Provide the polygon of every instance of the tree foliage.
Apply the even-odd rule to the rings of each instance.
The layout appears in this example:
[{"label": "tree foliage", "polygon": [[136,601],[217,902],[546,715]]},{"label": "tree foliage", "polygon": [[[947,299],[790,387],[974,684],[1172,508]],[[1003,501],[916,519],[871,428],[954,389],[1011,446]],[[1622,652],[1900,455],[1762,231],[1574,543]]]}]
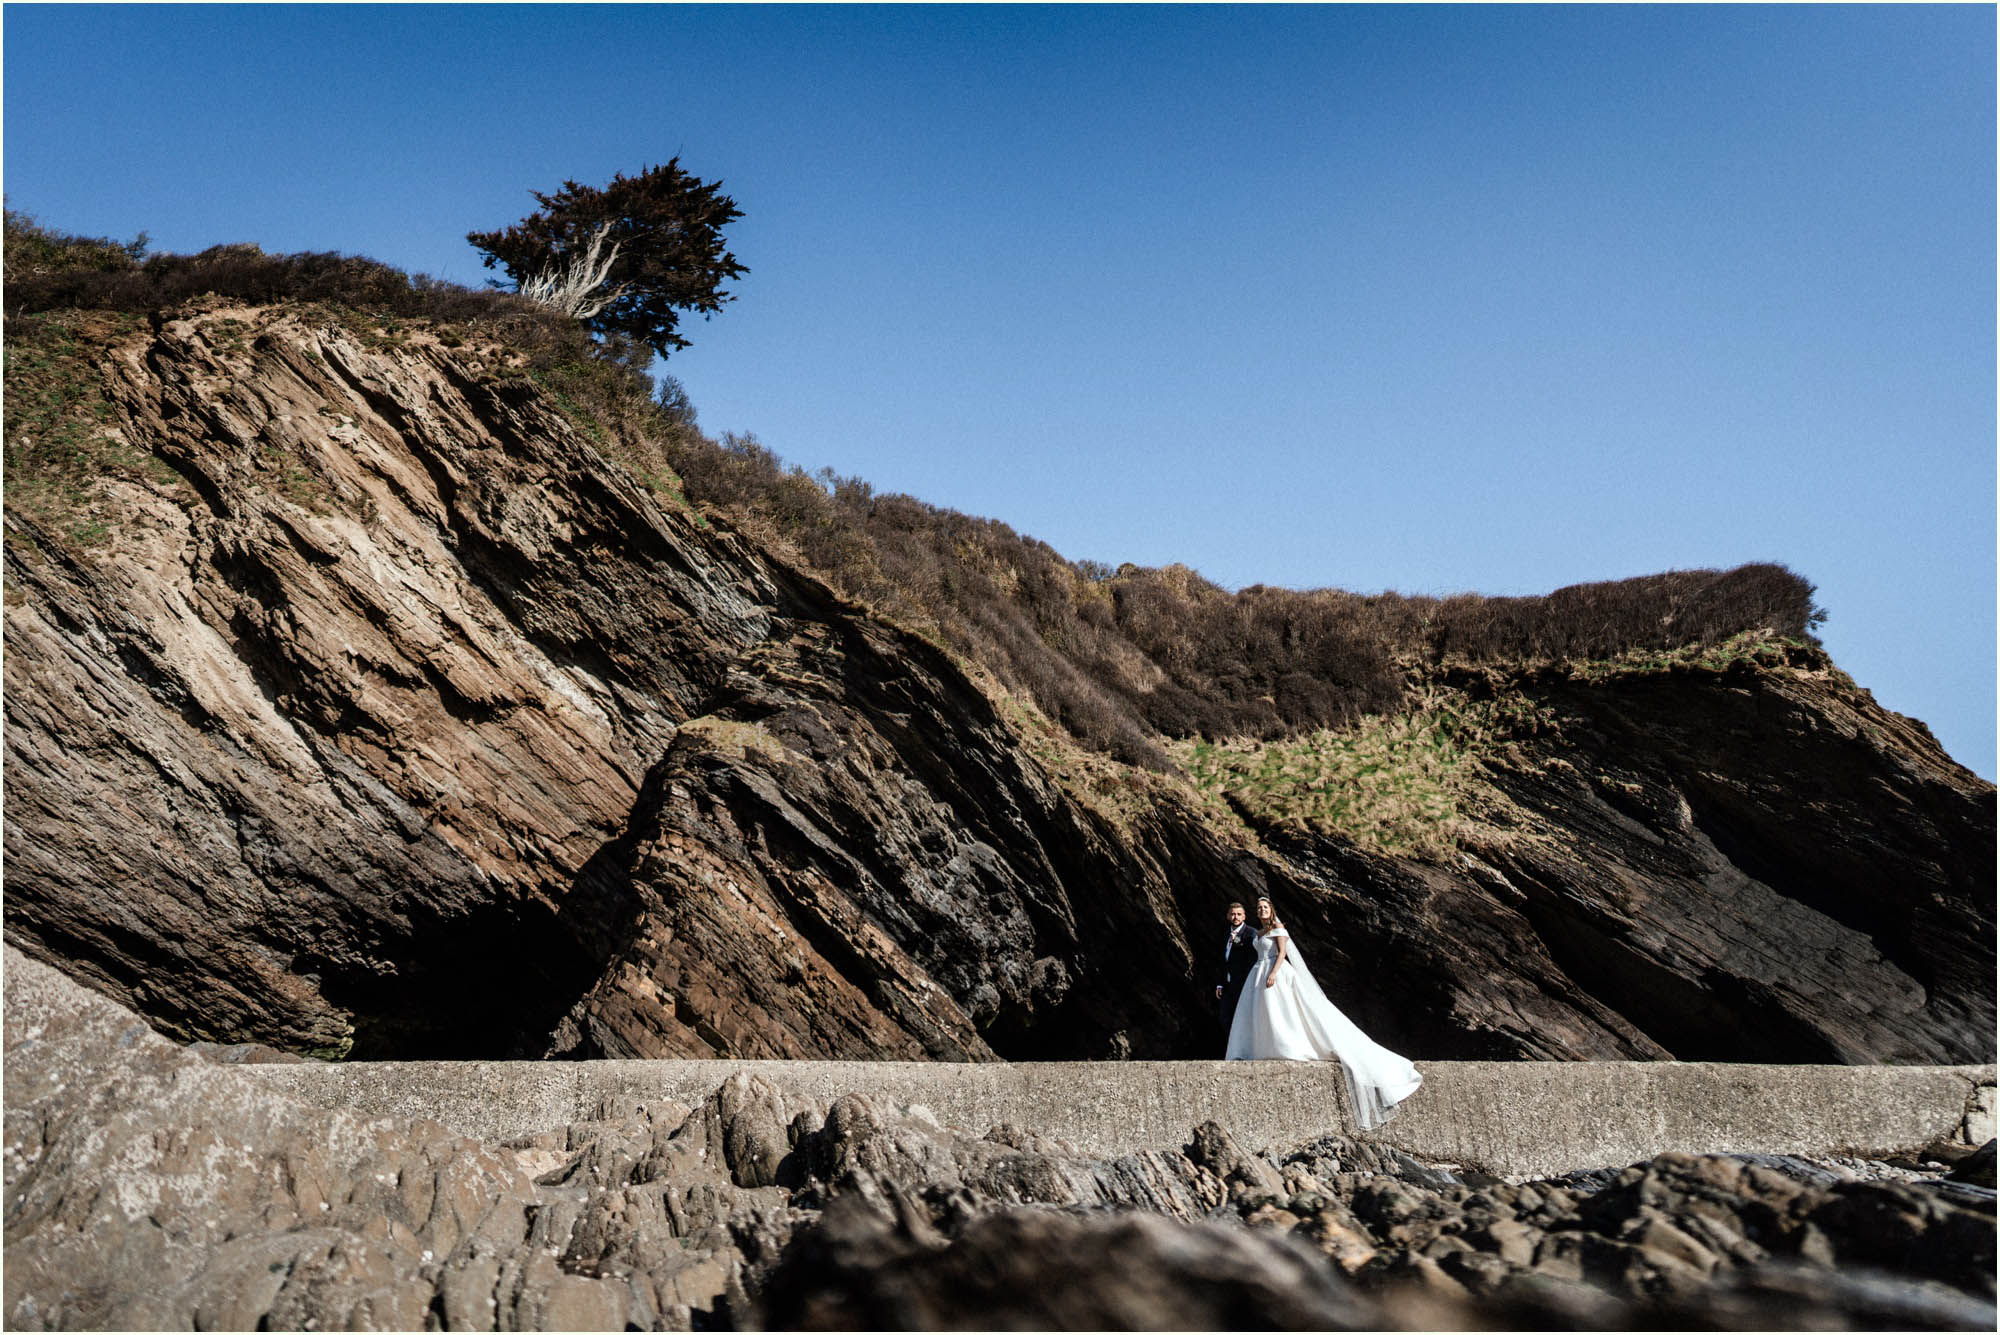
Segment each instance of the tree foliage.
[{"label": "tree foliage", "polygon": [[574,288],[568,280],[581,271],[596,274],[601,302],[576,303],[586,327],[629,345],[646,347],[663,357],[689,343],[676,332],[682,311],[711,315],[734,297],[722,285],[747,271],[725,247],[722,229],[741,215],[733,199],[720,193],[721,182],[705,182],[681,169],[677,158],[629,177],[619,173],[602,189],[567,181],[554,193],[532,192],[543,208],[503,230],[469,233],[466,239],[483,253],[486,267],[503,269],[521,291]]}]

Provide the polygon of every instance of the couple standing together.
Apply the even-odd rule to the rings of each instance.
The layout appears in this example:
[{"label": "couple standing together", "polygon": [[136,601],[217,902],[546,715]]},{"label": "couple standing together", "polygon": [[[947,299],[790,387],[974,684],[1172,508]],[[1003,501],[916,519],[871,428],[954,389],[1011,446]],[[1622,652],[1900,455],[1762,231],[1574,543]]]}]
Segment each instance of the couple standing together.
[{"label": "couple standing together", "polygon": [[1372,1041],[1328,1000],[1306,966],[1267,897],[1256,900],[1257,925],[1248,925],[1242,903],[1231,903],[1224,972],[1214,991],[1228,1036],[1225,1060],[1337,1060],[1344,1070],[1358,1127],[1366,1131],[1390,1119],[1399,1103],[1417,1090],[1422,1079],[1408,1060]]}]

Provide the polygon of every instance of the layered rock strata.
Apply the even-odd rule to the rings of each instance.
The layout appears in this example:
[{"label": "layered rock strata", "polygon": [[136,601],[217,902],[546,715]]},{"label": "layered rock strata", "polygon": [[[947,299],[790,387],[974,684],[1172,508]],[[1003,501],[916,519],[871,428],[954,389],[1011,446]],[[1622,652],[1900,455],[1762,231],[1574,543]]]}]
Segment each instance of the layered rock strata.
[{"label": "layered rock strata", "polygon": [[185,1037],[370,1057],[687,1056],[945,1059],[1211,1056],[1219,1045],[1204,960],[1225,903],[1271,893],[1337,1001],[1382,1041],[1417,1058],[1628,1058],[1948,1064],[1992,1059],[1993,789],[1950,762],[1920,726],[1878,708],[1809,649],[1787,662],[1604,677],[1464,671],[1449,687],[1469,698],[1511,692],[1547,721],[1495,750],[1450,859],[1389,858],[1324,835],[1225,828],[1166,780],[1120,817],[1065,791],[967,664],[841,599],[809,574],[605,459],[603,433],[489,347],[447,345],[420,329],[385,338],[325,309],[207,305],[105,339],[94,367],[110,434],[165,471],[104,479],[112,519],[102,544],[78,546],[10,509],[6,553],[6,936]]}]

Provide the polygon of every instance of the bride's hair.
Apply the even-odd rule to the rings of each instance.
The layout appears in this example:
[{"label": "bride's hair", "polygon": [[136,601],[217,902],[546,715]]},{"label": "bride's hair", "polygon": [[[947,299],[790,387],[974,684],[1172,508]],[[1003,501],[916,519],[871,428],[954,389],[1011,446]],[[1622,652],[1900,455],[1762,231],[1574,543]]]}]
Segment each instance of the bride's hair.
[{"label": "bride's hair", "polygon": [[[1268,897],[1259,896],[1256,901],[1260,908],[1270,908],[1270,931],[1274,931],[1283,927],[1282,921],[1276,914],[1274,905]],[[1255,921],[1258,929],[1261,933],[1266,931],[1260,911]]]}]

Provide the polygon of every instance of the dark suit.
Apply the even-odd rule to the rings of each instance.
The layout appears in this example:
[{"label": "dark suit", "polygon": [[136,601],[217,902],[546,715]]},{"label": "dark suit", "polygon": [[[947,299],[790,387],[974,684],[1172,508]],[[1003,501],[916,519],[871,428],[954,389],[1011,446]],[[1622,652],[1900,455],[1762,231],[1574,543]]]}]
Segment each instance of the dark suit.
[{"label": "dark suit", "polygon": [[1233,929],[1230,936],[1221,977],[1217,980],[1223,992],[1219,1001],[1219,1018],[1225,1042],[1246,980],[1256,961],[1255,932],[1247,923],[1241,927]]}]

